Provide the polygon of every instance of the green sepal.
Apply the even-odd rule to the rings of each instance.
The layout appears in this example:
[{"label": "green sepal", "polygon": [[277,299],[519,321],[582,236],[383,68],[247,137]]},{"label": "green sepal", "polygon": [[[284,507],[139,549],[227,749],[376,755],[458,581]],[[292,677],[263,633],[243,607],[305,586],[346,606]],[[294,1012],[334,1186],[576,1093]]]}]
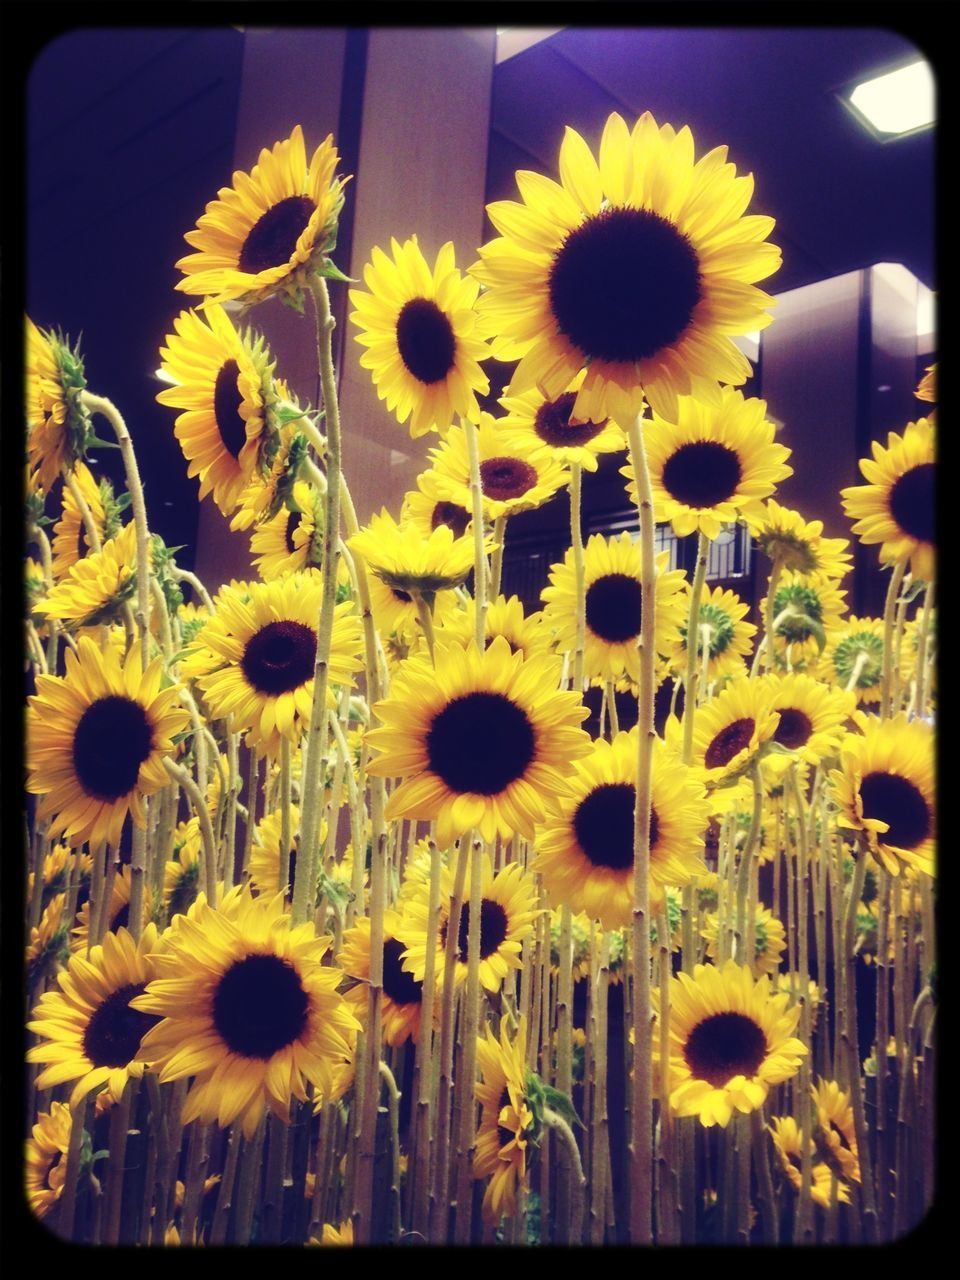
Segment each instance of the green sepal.
[{"label": "green sepal", "polygon": [[93,447],[109,449],[119,450],[120,446],[117,442],[104,440],[91,431],[85,442],[87,448]]},{"label": "green sepal", "polygon": [[550,1109],[558,1114],[571,1126],[578,1126],[583,1130],[585,1126],[577,1113],[569,1096],[549,1085],[543,1085],[543,1091],[545,1100]]},{"label": "green sepal", "polygon": [[344,881],[328,877],[321,868],[318,884],[319,893],[341,908],[354,901],[355,896],[349,884]]},{"label": "green sepal", "polygon": [[331,259],[325,258],[319,265],[315,267],[315,274],[318,276],[340,282],[350,284],[359,283],[358,279],[347,276],[335,265]]},{"label": "green sepal", "polygon": [[772,739],[770,739],[760,747],[758,755],[761,758],[771,755],[781,755],[796,756],[794,750]]}]

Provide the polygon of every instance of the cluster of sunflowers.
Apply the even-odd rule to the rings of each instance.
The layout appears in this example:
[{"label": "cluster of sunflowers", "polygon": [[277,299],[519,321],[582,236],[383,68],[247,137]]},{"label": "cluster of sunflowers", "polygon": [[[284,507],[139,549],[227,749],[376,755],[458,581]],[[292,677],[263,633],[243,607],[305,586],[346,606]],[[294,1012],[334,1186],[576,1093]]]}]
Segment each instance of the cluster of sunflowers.
[{"label": "cluster of sunflowers", "polygon": [[[27,684],[29,1101],[26,1183],[31,1208],[61,1237],[93,1244],[880,1241],[920,1220],[932,1196],[934,969],[934,411],[877,445],[843,500],[855,532],[891,570],[883,618],[847,617],[848,545],[772,497],[791,469],[764,402],[741,394],[752,367],[731,339],[767,325],[773,299],[756,286],[779,266],[770,217],[745,214],[754,188],[718,148],[696,160],[692,135],[643,115],[631,129],[618,114],[605,122],[598,155],[570,128],[559,151],[559,181],[519,171],[520,200],[487,207],[497,233],[465,274],[448,242],[430,266],[415,237],[373,250],[350,315],[380,399],[413,436],[440,433],[413,493],[360,526],[343,471],[329,288],[349,283],[333,260],[345,185],[331,137],[308,158],[300,127],[219,192],[191,233],[178,289],[200,300],[176,319],[160,355],[188,473],[249,542],[260,581],[231,581],[212,595],[151,530],[131,437],[115,405],[88,390],[80,350],[27,321]],[[556,497],[569,490],[572,540],[533,613],[499,592],[510,518]],[[265,340],[235,317],[272,298],[317,318],[322,406],[303,405],[278,375]],[[760,628],[733,590],[705,585],[710,541],[739,521],[771,564]],[[618,451],[641,534],[581,537],[581,477]],[[128,484],[119,497],[92,466],[98,416],[117,438]],[[654,520],[699,540],[693,580],[654,548]],[[487,358],[517,362],[498,417],[481,410]],[[589,689],[600,690],[599,736],[584,731]],[[669,714],[656,732],[653,695],[668,689]],[[935,399],[932,371],[916,394]]]}]

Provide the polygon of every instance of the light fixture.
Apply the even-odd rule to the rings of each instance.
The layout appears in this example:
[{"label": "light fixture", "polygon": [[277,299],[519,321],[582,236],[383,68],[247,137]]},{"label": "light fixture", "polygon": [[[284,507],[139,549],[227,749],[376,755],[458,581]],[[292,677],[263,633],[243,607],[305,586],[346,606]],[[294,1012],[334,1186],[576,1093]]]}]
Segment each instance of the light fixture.
[{"label": "light fixture", "polygon": [[934,80],[930,65],[925,59],[919,58],[906,65],[863,81],[842,97],[843,102],[881,139],[886,140],[912,133],[932,125],[936,117]]}]

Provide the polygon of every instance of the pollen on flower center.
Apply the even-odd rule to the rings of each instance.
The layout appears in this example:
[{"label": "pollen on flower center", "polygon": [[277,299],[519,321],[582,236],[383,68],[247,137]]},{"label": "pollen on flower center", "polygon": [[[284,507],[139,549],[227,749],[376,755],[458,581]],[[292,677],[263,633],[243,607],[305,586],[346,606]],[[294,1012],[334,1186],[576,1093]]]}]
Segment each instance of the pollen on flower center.
[{"label": "pollen on flower center", "polygon": [[212,1017],[215,1028],[231,1052],[250,1058],[265,1060],[300,1037],[306,1024],[309,1000],[296,969],[288,962],[273,954],[252,954],[236,962],[220,978],[213,1000]]},{"label": "pollen on flower center", "polygon": [[512,457],[498,457],[482,461],[480,465],[481,488],[485,497],[493,501],[504,501],[518,498],[537,485],[537,473],[534,467],[523,459]]},{"label": "pollen on flower center", "polygon": [[433,301],[421,297],[412,299],[403,306],[396,320],[396,334],[399,353],[408,371],[422,383],[429,385],[442,381],[453,367],[456,348],[456,342],[452,326],[448,318]]},{"label": "pollen on flower center", "polygon": [[240,251],[238,265],[240,271],[253,274],[290,263],[299,239],[317,206],[305,196],[289,196],[275,204],[263,214],[251,228]]},{"label": "pollen on flower center", "polygon": [[766,1054],[766,1040],[763,1030],[750,1018],[737,1012],[722,1012],[708,1017],[696,1025],[687,1038],[683,1051],[685,1060],[694,1078],[707,1081],[716,1088],[723,1088],[731,1078],[738,1075],[753,1077],[762,1065]]},{"label": "pollen on flower center", "polygon": [[706,768],[711,769],[725,766],[741,751],[749,745],[755,729],[755,722],[753,718],[739,718],[723,728],[713,739],[706,750],[704,762]]},{"label": "pollen on flower center", "polygon": [[576,398],[576,392],[566,392],[554,400],[545,402],[538,407],[534,420],[534,429],[537,436],[546,443],[554,447],[574,447],[585,444],[603,431],[608,423],[590,421],[570,423],[570,417]]},{"label": "pollen on flower center", "polygon": [[103,800],[114,801],[132,791],[137,783],[140,767],[152,751],[153,729],[141,704],[135,700],[117,695],[109,695],[94,702],[85,710],[75,729],[73,743],[73,764],[78,780],[87,795]]},{"label": "pollen on flower center", "polygon": [[430,769],[454,792],[496,795],[522,776],[535,756],[536,740],[532,726],[525,712],[504,695],[490,692],[476,692],[454,699],[434,718],[426,738]]},{"label": "pollen on flower center", "polygon": [[224,363],[217,375],[214,392],[214,414],[222,442],[234,459],[238,458],[240,453],[246,442],[246,424],[240,413],[244,400],[238,384],[239,367],[237,360],[231,359]]}]

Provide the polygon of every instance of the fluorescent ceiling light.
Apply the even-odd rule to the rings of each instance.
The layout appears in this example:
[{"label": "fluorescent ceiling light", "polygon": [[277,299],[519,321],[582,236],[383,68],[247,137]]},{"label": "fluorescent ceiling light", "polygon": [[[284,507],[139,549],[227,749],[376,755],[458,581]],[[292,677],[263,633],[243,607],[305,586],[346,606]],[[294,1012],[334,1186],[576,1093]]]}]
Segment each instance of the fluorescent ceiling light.
[{"label": "fluorescent ceiling light", "polygon": [[932,125],[935,119],[934,82],[931,67],[924,59],[918,59],[908,65],[860,83],[846,99],[859,115],[863,117],[878,134],[891,136],[899,136]]}]

